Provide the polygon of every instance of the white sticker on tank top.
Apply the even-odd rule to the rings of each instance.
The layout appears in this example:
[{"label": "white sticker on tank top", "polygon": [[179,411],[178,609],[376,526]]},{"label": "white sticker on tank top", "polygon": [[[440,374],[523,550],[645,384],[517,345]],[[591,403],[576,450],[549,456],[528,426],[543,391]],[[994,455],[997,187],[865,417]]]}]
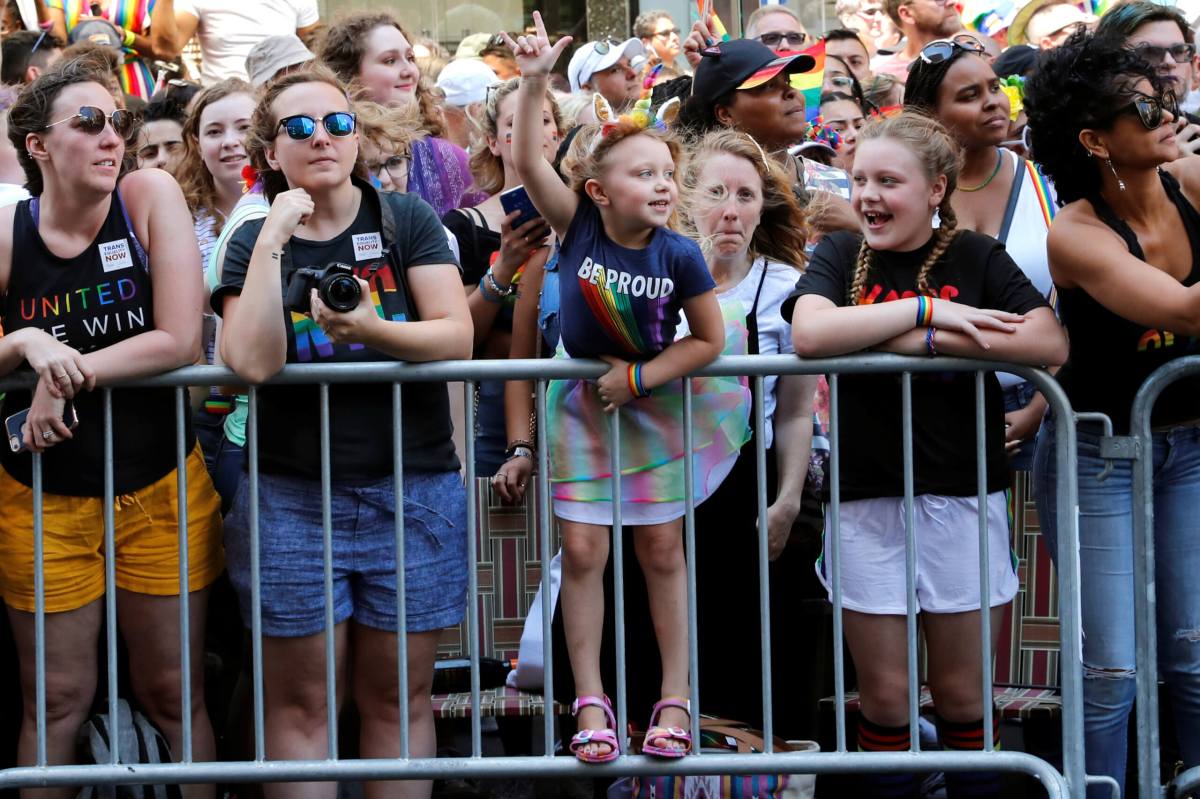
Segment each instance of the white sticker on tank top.
[{"label": "white sticker on tank top", "polygon": [[381,258],[383,254],[381,235],[377,231],[372,233],[356,234],[352,236],[356,262]]},{"label": "white sticker on tank top", "polygon": [[134,264],[126,238],[98,244],[104,272],[110,272],[134,266]]}]

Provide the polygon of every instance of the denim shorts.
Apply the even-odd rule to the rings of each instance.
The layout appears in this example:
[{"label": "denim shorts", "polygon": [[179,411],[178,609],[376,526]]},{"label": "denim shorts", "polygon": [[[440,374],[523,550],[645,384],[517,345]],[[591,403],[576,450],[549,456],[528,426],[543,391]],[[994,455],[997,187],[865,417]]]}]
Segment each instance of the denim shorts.
[{"label": "denim shorts", "polygon": [[[325,604],[321,486],[317,480],[259,474],[260,583],[263,633],[274,637],[298,637],[316,634],[324,629]],[[460,475],[456,472],[403,474],[407,632],[424,632],[458,624],[464,614],[467,582],[466,496]],[[364,484],[333,482],[331,503],[333,568],[333,613],[335,624],[351,618],[366,626],[390,632],[397,631],[397,609],[393,479]],[[244,623],[251,626],[251,590],[248,476],[243,476],[225,525],[228,571],[238,595]]]}]

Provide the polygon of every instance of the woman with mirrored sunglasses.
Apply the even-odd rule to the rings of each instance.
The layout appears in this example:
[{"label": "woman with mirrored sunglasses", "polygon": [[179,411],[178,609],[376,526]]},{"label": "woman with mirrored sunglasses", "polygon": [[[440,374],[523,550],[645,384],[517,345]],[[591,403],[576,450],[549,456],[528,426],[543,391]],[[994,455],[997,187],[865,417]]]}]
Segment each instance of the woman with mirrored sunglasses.
[{"label": "woman with mirrored sunglasses", "polygon": [[[1047,241],[1050,270],[1058,289],[1059,311],[1070,337],[1070,360],[1058,375],[1075,411],[1106,413],[1117,435],[1128,435],[1134,395],[1154,369],[1193,352],[1200,322],[1200,158],[1177,158],[1174,101],[1146,62],[1107,38],[1076,34],[1065,46],[1043,54],[1038,71],[1026,83],[1026,105],[1035,157],[1054,182],[1061,204]],[[1103,460],[1100,450],[1103,429],[1081,422],[1077,432],[1078,510],[1082,603],[1086,772],[1114,778],[1125,789],[1129,715],[1134,702],[1136,658],[1135,611],[1132,462]],[[1194,578],[1200,569],[1200,530],[1195,523],[1200,494],[1200,379],[1187,378],[1168,387],[1152,409],[1153,446],[1141,457],[1152,458],[1159,670],[1168,688],[1184,767],[1200,766],[1200,653],[1192,635],[1200,609]],[[1055,456],[1058,421],[1048,416],[1038,437],[1034,474],[1039,516],[1052,553],[1057,553],[1056,493],[1060,479]],[[1107,788],[1089,787],[1088,797],[1108,797]]]},{"label": "woman with mirrored sunglasses", "polygon": [[[248,482],[242,481],[225,524],[229,570],[247,628],[252,625],[251,512],[258,518],[267,756],[273,760],[322,759],[327,751],[323,515],[327,501],[332,523],[333,619],[336,659],[329,667],[354,696],[360,719],[359,757],[392,758],[400,756],[397,670],[407,668],[410,752],[415,758],[435,756],[431,696],[434,660],[441,629],[461,621],[466,599],[466,498],[451,430],[446,384],[406,383],[401,404],[403,498],[395,494],[392,386],[380,383],[328,387],[328,499],[323,501],[321,392],[313,385],[262,387],[258,393],[258,507],[251,508]],[[219,347],[225,363],[253,385],[267,380],[286,364],[419,361],[470,358],[472,338],[470,314],[444,230],[432,209],[416,195],[378,191],[364,178],[355,110],[334,73],[318,65],[270,83],[255,109],[248,148],[270,206],[266,218],[248,219],[229,239],[212,308],[224,318]],[[356,290],[336,292],[301,282],[300,269],[326,270],[341,263]],[[265,785],[266,797],[334,797],[336,783]],[[430,782],[373,783],[365,787],[367,797],[428,797]],[[395,514],[403,513],[406,629],[399,630]],[[398,634],[405,634],[408,663],[398,663]],[[396,222],[390,234],[385,212]]]},{"label": "woman with mirrored sunglasses", "polygon": [[473,206],[487,197],[473,186],[466,151],[446,139],[438,98],[431,81],[421,75],[413,59],[412,35],[389,13],[357,13],[331,26],[326,33],[318,57],[346,84],[361,92],[365,98],[386,106],[418,109],[421,119],[420,126],[428,135],[413,141],[407,191],[416,194],[430,204],[440,216],[455,208]]},{"label": "woman with mirrored sunglasses", "polygon": [[[60,63],[24,89],[10,112],[8,130],[33,198],[0,210],[0,292],[3,298],[0,374],[27,363],[39,376],[33,391],[8,391],[1,413],[6,418],[28,408],[15,453],[5,446],[0,456],[0,584],[14,632],[25,694],[18,762],[31,765],[36,757],[34,533],[31,451],[41,453],[45,604],[46,754],[51,765],[74,762],[77,730],[90,713],[97,682],[97,639],[104,620],[105,560],[105,405],[97,384],[146,377],[195,362],[200,350],[202,293],[198,251],[187,206],[176,181],[159,170],[140,170],[120,176],[133,118],[115,107],[103,76],[83,60]],[[198,761],[212,760],[216,749],[204,701],[204,624],[209,587],[223,569],[219,507],[188,417],[184,419],[185,464],[177,465],[174,390],[118,387],[111,392],[115,562],[118,630],[129,649],[132,699],[161,728],[177,756],[182,753],[182,668],[191,672],[191,755]],[[191,663],[180,664],[178,529],[178,467],[186,476]],[[190,786],[184,796],[212,797],[212,786]],[[74,789],[39,791],[38,796],[74,797]]]},{"label": "woman with mirrored sunglasses", "polygon": [[[971,36],[964,35],[928,44],[912,67],[905,89],[905,106],[929,112],[945,125],[962,149],[964,161],[960,187],[951,201],[961,226],[999,239],[1025,275],[1048,300],[1052,298],[1053,287],[1046,255],[1046,239],[1054,206],[1046,182],[1033,164],[1001,146],[1008,137],[1012,113],[1010,102],[980,43]],[[1012,470],[1023,473],[1031,469],[1035,437],[1047,404],[1030,383],[1010,374],[999,374],[1006,408],[1006,439]]]}]

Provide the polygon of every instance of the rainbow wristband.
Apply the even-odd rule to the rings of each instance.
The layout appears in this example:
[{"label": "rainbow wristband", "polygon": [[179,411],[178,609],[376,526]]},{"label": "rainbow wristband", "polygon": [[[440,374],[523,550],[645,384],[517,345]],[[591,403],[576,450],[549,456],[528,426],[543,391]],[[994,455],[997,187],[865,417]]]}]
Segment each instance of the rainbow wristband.
[{"label": "rainbow wristband", "polygon": [[918,306],[916,318],[916,326],[921,327],[926,327],[931,325],[933,314],[933,308],[932,299],[919,294],[917,298],[918,302]]},{"label": "rainbow wristband", "polygon": [[650,396],[650,391],[645,388],[642,382],[642,378],[641,373],[643,365],[640,361],[629,364],[627,377],[630,391],[634,398],[642,398]]}]

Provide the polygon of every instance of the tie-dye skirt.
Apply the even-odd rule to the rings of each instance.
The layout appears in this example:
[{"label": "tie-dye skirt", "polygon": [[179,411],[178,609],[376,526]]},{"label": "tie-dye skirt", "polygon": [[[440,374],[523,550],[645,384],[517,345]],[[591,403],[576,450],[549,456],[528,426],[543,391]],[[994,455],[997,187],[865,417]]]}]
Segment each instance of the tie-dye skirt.
[{"label": "tie-dye skirt", "polygon": [[[554,380],[548,384],[547,401],[551,493],[556,517],[573,521],[606,525],[612,524],[612,486],[611,431],[613,414],[606,413],[594,380]],[[634,399],[619,408],[622,524],[658,524],[683,516],[685,507],[684,462],[683,379],[656,387],[650,397]],[[732,468],[740,449],[750,436],[751,394],[745,377],[702,377],[692,379],[693,498],[696,505],[712,494]],[[741,303],[722,308],[726,321],[726,355],[746,354],[747,333]],[[560,345],[555,358],[570,358]]]}]

